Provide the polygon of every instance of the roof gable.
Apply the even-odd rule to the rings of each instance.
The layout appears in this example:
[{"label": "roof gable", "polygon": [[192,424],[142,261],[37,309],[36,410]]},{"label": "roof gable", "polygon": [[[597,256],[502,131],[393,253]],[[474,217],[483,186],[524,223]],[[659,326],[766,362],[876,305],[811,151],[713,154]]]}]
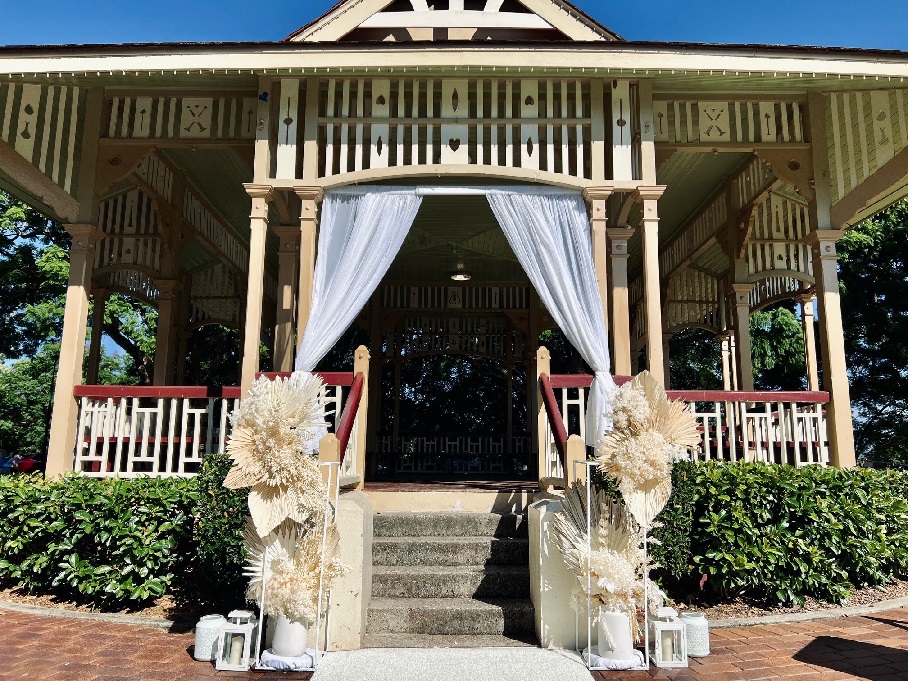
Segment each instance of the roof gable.
[{"label": "roof gable", "polygon": [[622,38],[597,22],[566,0],[343,0],[321,17],[296,31],[284,40],[291,42],[341,42],[442,40],[523,40],[617,41]]}]

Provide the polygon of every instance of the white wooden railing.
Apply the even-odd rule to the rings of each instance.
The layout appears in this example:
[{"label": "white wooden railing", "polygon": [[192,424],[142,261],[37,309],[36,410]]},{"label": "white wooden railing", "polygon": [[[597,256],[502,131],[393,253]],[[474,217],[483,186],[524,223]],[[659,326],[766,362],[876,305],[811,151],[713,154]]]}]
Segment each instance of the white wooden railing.
[{"label": "white wooden railing", "polygon": [[[230,433],[230,412],[236,408],[240,395],[239,387],[212,388],[192,386],[154,387],[120,386],[83,386],[74,389],[79,411],[73,470],[89,477],[186,477],[198,474],[204,454],[225,452]],[[353,380],[353,373],[322,374],[325,384],[322,393],[331,433],[337,431],[343,406]],[[362,474],[357,470],[360,429],[353,427],[340,475],[354,477]]]},{"label": "white wooden railing", "polygon": [[[668,396],[672,399],[685,401],[690,405],[702,435],[700,447],[691,455],[695,460],[751,461],[802,466],[811,464],[828,465],[829,453],[825,411],[830,396],[825,392],[792,392],[674,391],[668,390]],[[577,434],[585,438],[586,401],[592,375],[552,375],[549,380],[560,412],[556,417],[561,419],[567,435]],[[547,418],[544,427],[540,427],[540,478],[562,478],[564,474],[556,436]],[[616,381],[621,383],[630,379],[617,376]]]}]

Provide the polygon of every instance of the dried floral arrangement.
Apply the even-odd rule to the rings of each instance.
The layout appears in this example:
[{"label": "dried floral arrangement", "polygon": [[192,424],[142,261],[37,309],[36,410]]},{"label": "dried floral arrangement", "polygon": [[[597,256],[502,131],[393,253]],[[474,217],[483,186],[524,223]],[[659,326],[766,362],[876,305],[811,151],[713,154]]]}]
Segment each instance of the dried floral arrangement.
[{"label": "dried floral arrangement", "polygon": [[266,614],[283,616],[295,621],[312,624],[325,609],[331,582],[347,570],[337,556],[339,537],[337,528],[330,518],[327,489],[312,442],[326,426],[322,379],[310,373],[296,372],[288,379],[262,377],[254,383],[250,392],[231,416],[233,429],[226,451],[234,463],[223,484],[230,489],[250,487],[248,502],[250,513],[245,534],[247,564],[244,573],[250,580],[246,598],[257,603]]},{"label": "dried floral arrangement", "polygon": [[599,470],[616,478],[624,503],[614,501],[599,490],[588,504],[584,486],[577,484],[565,491],[565,498],[554,524],[555,539],[568,567],[576,575],[579,587],[578,595],[584,602],[588,596],[594,605],[617,609],[629,616],[634,639],[639,641],[640,629],[638,611],[647,607],[654,610],[663,595],[653,584],[648,587],[650,604],[644,602],[650,566],[646,550],[647,532],[671,495],[671,473],[674,462],[699,445],[701,438],[695,419],[685,404],[668,400],[664,390],[649,372],[644,372],[618,390],[611,400],[613,429],[600,443],[597,460]]}]

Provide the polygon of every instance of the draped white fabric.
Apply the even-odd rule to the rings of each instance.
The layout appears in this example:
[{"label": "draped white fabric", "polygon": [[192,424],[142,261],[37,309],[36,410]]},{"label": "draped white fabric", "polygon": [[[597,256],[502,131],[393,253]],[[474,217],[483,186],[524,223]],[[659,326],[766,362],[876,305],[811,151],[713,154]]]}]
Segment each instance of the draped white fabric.
[{"label": "draped white fabric", "polygon": [[590,226],[584,201],[578,193],[534,194],[531,189],[489,191],[488,201],[511,247],[547,309],[568,339],[595,373],[587,405],[586,444],[594,445],[611,427],[611,412],[609,399],[617,389],[611,375],[606,324],[593,262]]},{"label": "draped white fabric", "polygon": [[311,309],[310,315],[296,359],[296,371],[312,371],[349,326],[371,296],[390,267],[413,223],[422,201],[415,189],[386,189],[372,187],[362,194],[327,192],[322,205]]}]

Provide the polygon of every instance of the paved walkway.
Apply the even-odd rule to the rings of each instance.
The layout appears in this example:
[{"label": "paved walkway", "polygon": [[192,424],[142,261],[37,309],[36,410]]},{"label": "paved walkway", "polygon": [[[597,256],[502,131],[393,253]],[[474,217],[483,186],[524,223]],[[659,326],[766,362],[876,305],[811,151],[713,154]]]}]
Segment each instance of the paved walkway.
[{"label": "paved walkway", "polygon": [[[843,681],[850,678],[871,681],[908,681],[908,608],[868,616],[809,623],[755,626],[712,631],[712,656],[693,661],[689,669],[642,672],[612,672],[596,674],[603,681],[644,681],[651,678],[691,681],[752,681],[782,678],[804,681]],[[241,674],[216,671],[212,665],[193,661],[190,653],[193,634],[168,632],[149,628],[62,618],[51,618],[0,609],[0,679],[52,679],[60,681],[200,681],[217,676],[226,679],[310,679],[309,674]],[[438,679],[437,672],[429,668],[422,674],[408,675],[408,679]]]}]

